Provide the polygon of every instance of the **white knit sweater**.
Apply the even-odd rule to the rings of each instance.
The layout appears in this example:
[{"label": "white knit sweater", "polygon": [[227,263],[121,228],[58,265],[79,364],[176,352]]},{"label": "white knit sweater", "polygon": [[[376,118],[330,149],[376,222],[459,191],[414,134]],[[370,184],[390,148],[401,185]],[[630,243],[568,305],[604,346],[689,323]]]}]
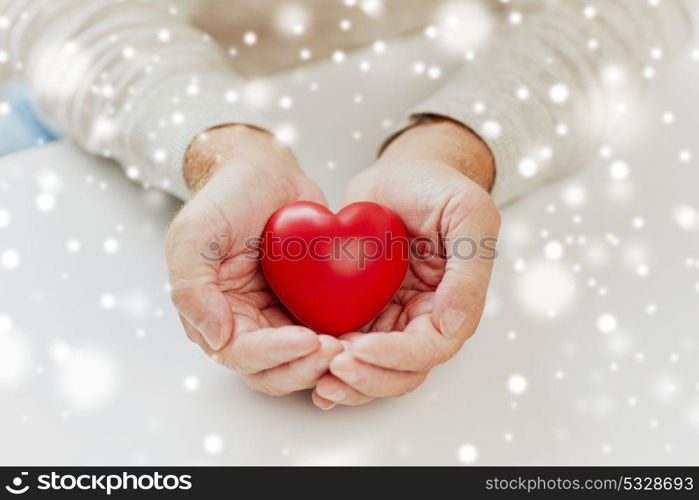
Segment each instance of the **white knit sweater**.
[{"label": "white knit sweater", "polygon": [[[27,78],[40,105],[51,121],[91,152],[117,159],[130,177],[187,199],[189,193],[182,177],[182,161],[188,145],[197,134],[213,126],[230,123],[246,123],[269,129],[267,119],[255,107],[238,98],[243,80],[218,45],[198,28],[207,30],[207,19],[214,26],[222,9],[235,15],[236,6],[260,9],[265,0],[232,0],[212,6],[212,0],[189,0],[183,3],[200,28],[194,27],[171,7],[137,1],[89,0],[0,0],[0,62]],[[476,54],[477,62],[453,77],[435,94],[406,113],[406,117],[421,114],[442,114],[466,124],[482,136],[495,155],[497,174],[492,196],[502,205],[544,182],[578,167],[590,157],[612,114],[610,108],[635,97],[654,76],[656,66],[680,47],[692,31],[689,0],[493,0],[483,3],[494,10],[499,24],[487,47]],[[385,31],[392,34],[419,26],[424,17],[425,1],[411,4],[394,0],[389,6],[407,15],[383,15]],[[344,19],[352,5],[366,2],[331,0],[298,0],[324,12],[322,19]],[[354,28],[352,37],[341,42],[349,47],[370,41],[377,30]],[[329,46],[327,27],[316,31],[316,44]],[[619,97],[619,81],[623,81],[624,96]]]}]

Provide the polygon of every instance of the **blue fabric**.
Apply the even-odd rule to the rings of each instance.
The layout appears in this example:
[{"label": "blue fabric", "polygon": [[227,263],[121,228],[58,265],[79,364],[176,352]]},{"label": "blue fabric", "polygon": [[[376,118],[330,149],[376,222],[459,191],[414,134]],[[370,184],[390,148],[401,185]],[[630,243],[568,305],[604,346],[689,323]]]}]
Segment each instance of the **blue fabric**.
[{"label": "blue fabric", "polygon": [[0,92],[0,156],[46,143],[52,141],[57,138],[38,117],[31,103],[27,86],[20,82],[13,82],[4,86]]}]

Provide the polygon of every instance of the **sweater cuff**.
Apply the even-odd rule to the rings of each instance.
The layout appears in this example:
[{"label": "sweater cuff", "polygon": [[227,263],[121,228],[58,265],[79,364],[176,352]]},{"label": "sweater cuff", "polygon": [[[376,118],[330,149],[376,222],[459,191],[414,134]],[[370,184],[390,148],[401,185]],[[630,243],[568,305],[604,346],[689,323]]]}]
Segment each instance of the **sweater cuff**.
[{"label": "sweater cuff", "polygon": [[[191,143],[197,135],[213,127],[231,124],[244,124],[267,130],[272,130],[271,122],[262,114],[243,100],[241,81],[234,76],[223,73],[193,74],[174,75],[142,96],[135,108],[123,137],[133,138],[125,146],[129,162],[138,166],[139,177],[141,182],[166,191],[184,200],[189,198],[191,194],[186,184],[183,173],[185,155]],[[161,96],[170,96],[167,100]]]},{"label": "sweater cuff", "polygon": [[455,84],[448,84],[423,102],[408,111],[413,119],[422,115],[434,115],[443,116],[461,123],[478,134],[490,149],[495,161],[495,180],[491,193],[494,200],[499,206],[509,203],[546,181],[561,174],[550,167],[552,152],[550,145],[539,144],[543,138],[549,137],[556,126],[552,117],[546,110],[546,106],[537,95],[509,80],[501,77],[488,82],[477,78],[457,78]]}]

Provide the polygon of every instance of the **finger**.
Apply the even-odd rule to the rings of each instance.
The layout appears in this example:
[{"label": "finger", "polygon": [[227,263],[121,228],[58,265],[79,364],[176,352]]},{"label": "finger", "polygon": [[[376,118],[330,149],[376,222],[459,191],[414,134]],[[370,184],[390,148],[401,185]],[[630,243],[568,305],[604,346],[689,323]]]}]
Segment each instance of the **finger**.
[{"label": "finger", "polygon": [[325,399],[319,396],[314,390],[311,395],[311,399],[315,406],[325,411],[329,410],[335,407],[337,404]]},{"label": "finger", "polygon": [[390,331],[393,329],[398,329],[397,325],[401,314],[403,311],[403,307],[397,303],[390,303],[378,316],[371,325],[370,331],[385,332]]},{"label": "finger", "polygon": [[186,285],[181,282],[174,282],[172,290],[172,300],[179,313],[189,321],[196,329],[202,333],[207,343],[212,349],[217,350],[224,346],[230,339],[232,326],[232,314],[229,306],[217,286],[213,284],[193,285]]},{"label": "finger", "polygon": [[246,383],[253,389],[272,395],[283,395],[300,390],[312,388],[321,376],[327,372],[330,361],[335,355],[343,351],[343,347],[338,340],[330,336],[322,335],[318,337],[321,346],[312,353],[302,358],[280,366],[254,374],[245,377]]},{"label": "finger", "polygon": [[361,405],[370,402],[373,398],[359,392],[331,374],[327,374],[318,380],[313,395],[313,400],[320,409],[327,409],[338,404],[353,406]]},{"label": "finger", "polygon": [[[392,332],[379,332],[366,334],[352,340],[348,349],[356,358],[365,363],[392,370],[422,372],[431,369],[437,362],[437,355],[438,349],[432,335],[423,329],[414,331]],[[428,317],[425,326],[435,332]]]},{"label": "finger", "polygon": [[200,228],[191,223],[183,223],[175,220],[168,233],[167,258],[171,287],[171,298],[178,312],[202,334],[211,348],[217,351],[230,340],[233,320],[232,313],[222,293],[216,284],[219,264],[202,258],[201,253],[211,241],[215,241],[216,235],[209,237],[201,232]]},{"label": "finger", "polygon": [[340,341],[346,350],[348,349],[352,341],[359,338],[363,337],[366,333],[356,332],[350,332],[339,337]]},{"label": "finger", "polygon": [[[459,345],[471,335],[477,326],[480,319],[491,274],[494,256],[488,251],[483,249],[484,245],[493,245],[499,229],[500,217],[488,195],[482,193],[483,200],[470,201],[462,210],[456,209],[452,221],[446,221],[446,247],[447,261],[444,275],[435,293],[432,317],[434,323],[444,337],[455,340]],[[474,242],[477,247],[477,254],[473,254]]]},{"label": "finger", "polygon": [[187,336],[191,341],[201,346],[207,344],[203,337],[201,333],[185,318],[180,314],[179,317],[184,329]]},{"label": "finger", "polygon": [[362,362],[349,352],[344,352],[333,359],[330,364],[330,372],[338,378],[362,394],[373,397],[380,397],[397,396],[410,392],[419,386],[426,378],[427,372],[405,372],[387,369],[368,364]]},{"label": "finger", "polygon": [[319,349],[320,343],[318,335],[310,329],[299,326],[285,326],[278,328],[267,328],[246,332],[237,333],[232,341],[225,347],[219,351],[205,349],[212,358],[221,364],[244,374],[253,374],[276,367],[303,357]]}]

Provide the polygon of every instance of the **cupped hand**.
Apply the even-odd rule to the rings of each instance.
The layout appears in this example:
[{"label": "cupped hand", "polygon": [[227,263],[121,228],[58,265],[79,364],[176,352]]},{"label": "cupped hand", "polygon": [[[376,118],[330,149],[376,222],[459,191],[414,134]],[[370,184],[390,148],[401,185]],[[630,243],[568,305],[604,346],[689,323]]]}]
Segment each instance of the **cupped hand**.
[{"label": "cupped hand", "polygon": [[195,194],[173,221],[167,235],[167,259],[173,300],[187,335],[217,362],[241,373],[249,386],[273,396],[313,387],[326,370],[333,356],[343,350],[338,340],[297,325],[269,288],[256,257],[260,237],[268,220],[277,209],[290,202],[305,200],[325,203],[323,195],[316,185],[304,175],[290,151],[268,133],[244,126],[237,125],[213,129],[197,137],[187,154],[184,176]]},{"label": "cupped hand", "polygon": [[494,177],[493,159],[486,145],[468,129],[449,120],[433,119],[420,124],[404,132],[390,144],[373,166],[358,175],[347,188],[344,202],[373,201],[390,207],[403,219],[411,239],[411,265],[404,283],[394,299],[364,333],[353,333],[342,337],[346,349],[330,361],[330,372],[319,380],[312,394],[314,403],[324,410],[338,405],[360,405],[379,397],[397,396],[412,391],[423,382],[433,367],[450,359],[474,332],[481,317],[495,254],[495,244],[501,218],[488,193]]}]

